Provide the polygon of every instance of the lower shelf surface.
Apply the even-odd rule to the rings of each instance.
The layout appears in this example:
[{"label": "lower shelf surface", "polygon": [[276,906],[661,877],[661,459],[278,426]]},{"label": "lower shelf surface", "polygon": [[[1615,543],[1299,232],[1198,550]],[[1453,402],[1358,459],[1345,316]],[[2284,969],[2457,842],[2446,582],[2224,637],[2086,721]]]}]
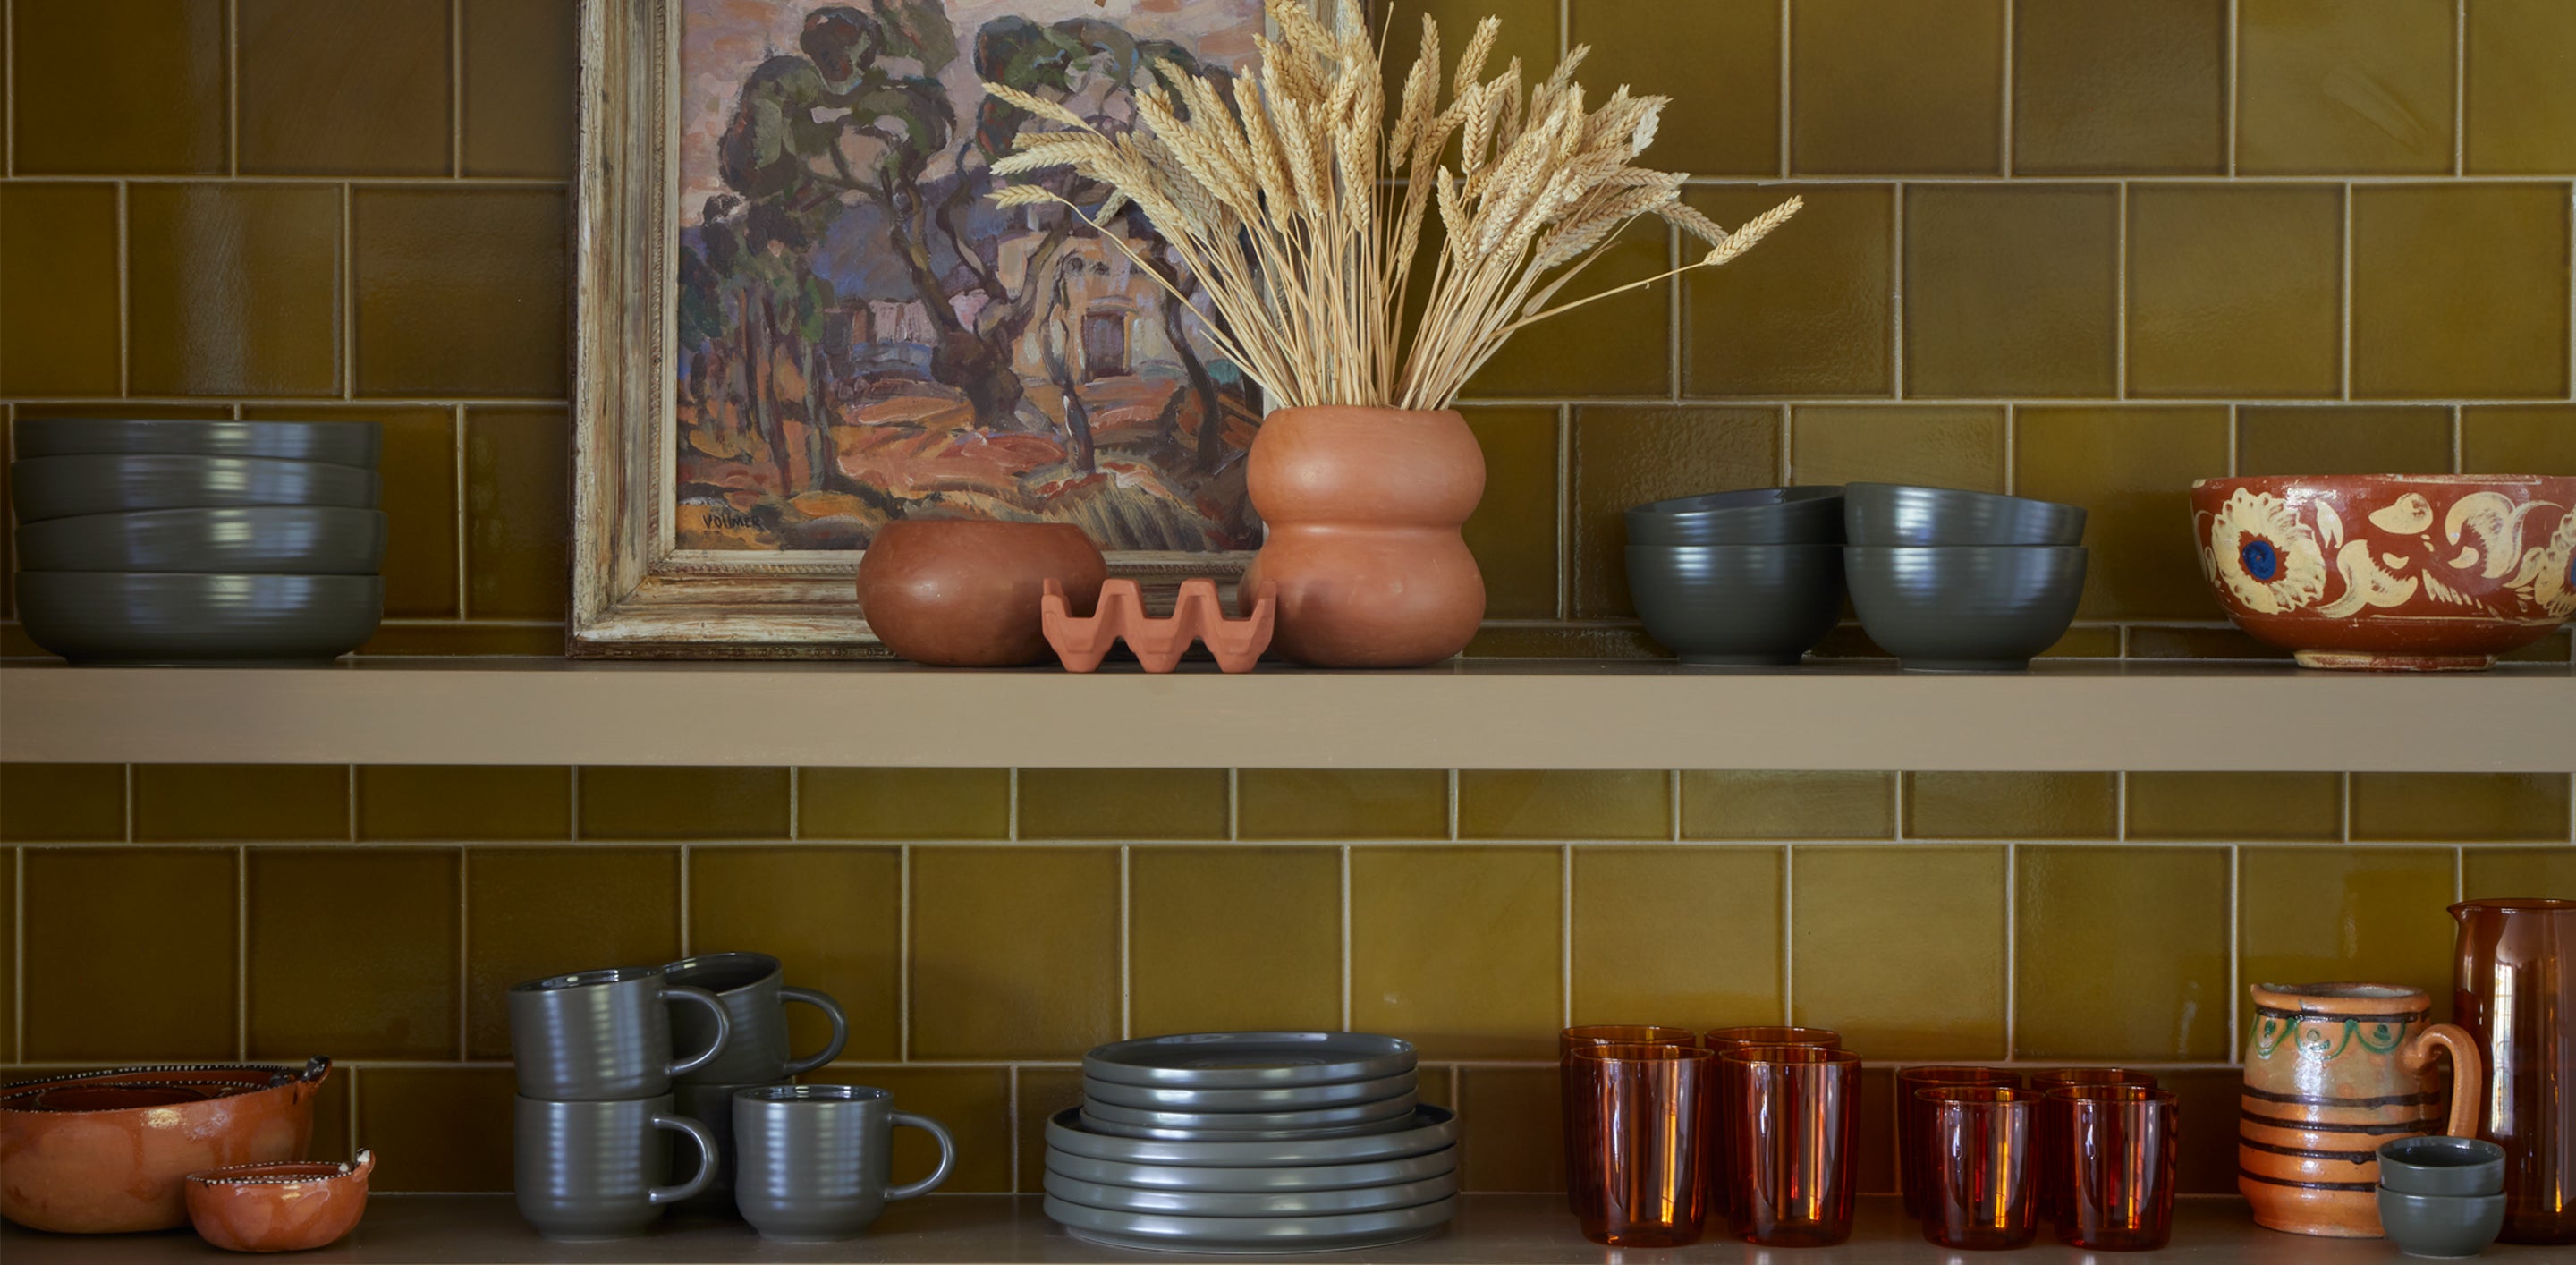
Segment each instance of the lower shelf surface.
[{"label": "lower shelf surface", "polygon": [[[297,1265],[552,1265],[733,1265],[744,1262],[849,1262],[870,1265],[1108,1265],[1115,1262],[1247,1262],[1251,1257],[1119,1251],[1079,1240],[1044,1218],[1036,1196],[937,1196],[893,1206],[868,1234],[847,1242],[819,1245],[766,1244],[740,1221],[667,1219],[645,1236],[608,1243],[556,1244],[541,1239],[519,1219],[508,1195],[391,1195],[374,1198],[357,1232],[330,1248],[290,1256]],[[2405,1260],[2388,1241],[2320,1239],[2265,1231],[2253,1224],[2242,1201],[2229,1197],[2191,1197],[2178,1202],[2172,1244],[2154,1253],[2088,1253],[2043,1240],[2017,1253],[1963,1253],[1928,1245],[1892,1197],[1865,1198],[1852,1241],[1825,1249],[1765,1249],[1743,1244],[1719,1232],[1690,1247],[1650,1252],[1604,1248],[1582,1239],[1560,1196],[1473,1195],[1462,1197],[1460,1216],[1439,1235],[1388,1248],[1284,1258],[1379,1265],[1800,1265],[1961,1265],[1978,1260],[2073,1264],[2318,1265]],[[10,1226],[0,1232],[0,1257],[13,1265],[161,1265],[165,1262],[246,1259],[209,1246],[187,1231],[128,1236],[50,1236]],[[2570,1260],[2576,1248],[2497,1245],[2480,1258],[2514,1263]]]}]

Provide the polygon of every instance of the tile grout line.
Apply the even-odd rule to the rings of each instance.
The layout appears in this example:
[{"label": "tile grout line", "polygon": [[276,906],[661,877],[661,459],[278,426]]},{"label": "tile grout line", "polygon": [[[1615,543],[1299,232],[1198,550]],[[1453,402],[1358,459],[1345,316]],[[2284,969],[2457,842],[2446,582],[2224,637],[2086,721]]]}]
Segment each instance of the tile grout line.
[{"label": "tile grout line", "polygon": [[2467,69],[2466,62],[2466,34],[2467,0],[2454,0],[2454,48],[2453,69],[2454,75],[2451,126],[2453,144],[2451,175],[2457,177],[2465,174],[2465,146],[2466,118],[2465,94]]},{"label": "tile grout line", "polygon": [[2115,824],[2114,841],[2125,842],[2129,839],[2129,771],[2115,772]]},{"label": "tile grout line", "polygon": [[1907,196],[1905,182],[1897,181],[1889,185],[1891,199],[1890,270],[1890,335],[1891,371],[1889,400],[1907,399],[1905,388],[1905,268]]},{"label": "tile grout line", "polygon": [[2240,1007],[2238,1000],[2243,995],[2241,917],[2242,858],[2240,845],[2230,843],[2227,847],[2230,875],[2228,898],[2229,919],[2228,986],[2227,1024],[2229,1058],[2233,1060],[2241,1056]]},{"label": "tile grout line", "polygon": [[2353,843],[2352,824],[2352,809],[2351,772],[2338,773],[2339,811],[2338,833],[2340,842],[2348,844]]},{"label": "tile grout line", "polygon": [[236,897],[235,901],[236,931],[235,939],[236,1035],[235,1059],[247,1061],[247,1015],[249,986],[247,974],[249,906],[248,902],[247,847],[234,847]]},{"label": "tile grout line", "polygon": [[2239,87],[2239,59],[2241,40],[2239,9],[2240,0],[2227,0],[2226,36],[2227,40],[2225,86],[2225,175],[2232,180],[2238,175]]},{"label": "tile grout line", "polygon": [[1560,1025],[1566,1027],[1572,1027],[1573,939],[1573,895],[1574,889],[1573,850],[1570,844],[1560,843]]},{"label": "tile grout line", "polygon": [[789,815],[787,826],[787,839],[791,842],[801,841],[801,804],[800,800],[801,766],[789,765],[788,801]]},{"label": "tile grout line", "polygon": [[455,502],[456,598],[460,621],[472,618],[468,556],[470,548],[469,534],[468,421],[466,405],[460,402],[454,406],[453,467],[452,474]]},{"label": "tile grout line", "polygon": [[1681,245],[1678,231],[1667,225],[1665,229],[1667,240],[1667,269],[1677,275],[1666,283],[1667,303],[1666,337],[1667,347],[1667,400],[1676,401],[1683,399],[1683,377],[1682,356],[1684,311],[1682,296],[1686,279],[1678,274],[1681,264]]},{"label": "tile grout line", "polygon": [[1132,1039],[1132,955],[1131,946],[1133,901],[1132,886],[1131,845],[1121,844],[1118,849],[1119,879],[1119,937],[1120,1039]]},{"label": "tile grout line", "polygon": [[678,847],[678,937],[682,957],[686,958],[694,952],[692,944],[691,890],[692,853],[690,843],[682,842]]},{"label": "tile grout line", "polygon": [[1346,843],[1339,845],[1340,1017],[1341,1027],[1346,1031],[1351,1028],[1353,1020],[1352,987],[1352,846]]},{"label": "tile grout line", "polygon": [[[2227,443],[2227,474],[2232,477],[2238,473],[2238,447],[2240,440],[2240,406],[2231,403],[2226,409]],[[2125,632],[2124,628],[2124,652],[2125,656]]]},{"label": "tile grout line", "polygon": [[1227,775],[1227,840],[1240,842],[1240,768],[1229,767],[1226,771]]},{"label": "tile grout line", "polygon": [[913,950],[912,941],[912,895],[913,845],[906,843],[898,847],[899,886],[898,1003],[898,1061],[910,1063],[911,1054]]},{"label": "tile grout line", "polygon": [[471,982],[470,973],[471,849],[460,847],[458,851],[457,976],[460,984],[457,1000],[457,1056],[460,1062],[471,1058],[469,1029]]},{"label": "tile grout line", "polygon": [[239,105],[240,58],[239,53],[239,0],[226,0],[224,49],[226,82],[226,175],[236,177],[240,175],[239,150],[240,146]]},{"label": "tile grout line", "polygon": [[358,839],[358,791],[356,771],[357,766],[353,763],[344,766],[344,810],[348,842],[355,843]]},{"label": "tile grout line", "polygon": [[1779,26],[1778,99],[1779,134],[1778,141],[1779,177],[1784,180],[1789,178],[1792,168],[1792,59],[1793,0],[1780,0]]},{"label": "tile grout line", "polygon": [[2004,1053],[2008,1060],[2018,1057],[2017,1009],[2018,1005],[2018,947],[2017,943],[2018,885],[2018,844],[2009,840],[2004,843],[2005,877],[2003,897],[2004,947],[2003,982]]},{"label": "tile grout line", "polygon": [[1794,926],[1796,843],[1790,842],[1782,844],[1781,875],[1781,952],[1780,963],[1781,1013],[1780,1022],[1784,1025],[1795,1025],[1794,967],[1795,957],[1795,930]]},{"label": "tile grout line", "polygon": [[13,849],[11,858],[12,880],[12,1005],[13,1061],[23,1063],[26,1059],[25,986],[26,942],[26,849]]},{"label": "tile grout line", "polygon": [[2131,398],[2129,362],[2130,256],[2130,223],[2131,209],[2129,184],[2125,180],[2116,182],[2117,212],[2115,251],[2115,395],[2124,402]]},{"label": "tile grout line", "polygon": [[1020,1136],[1022,1123],[1021,1066],[1014,1064],[1007,1069],[1006,1082],[1006,1113],[1009,1124],[1010,1191],[1014,1194],[1023,1193],[1020,1188]]},{"label": "tile grout line", "polygon": [[1447,807],[1448,811],[1447,840],[1451,842],[1459,841],[1460,807],[1460,770],[1452,768],[1446,771],[1448,783]]},{"label": "tile grout line", "polygon": [[[338,242],[339,258],[334,262],[339,273],[339,302],[336,318],[340,325],[337,351],[340,357],[341,399],[355,400],[355,302],[354,186],[344,182],[340,184],[341,234]],[[465,508],[460,502],[459,513],[463,514]]]},{"label": "tile grout line", "polygon": [[2348,183],[2341,189],[2341,240],[2339,244],[2340,284],[2338,300],[2339,338],[2340,399],[2351,401],[2352,360],[2353,258],[2353,206],[2355,195],[2353,187]]},{"label": "tile grout line", "polygon": [[[124,181],[116,183],[116,211],[118,302],[118,328],[117,335],[119,395],[128,394],[131,389],[131,340],[129,336],[131,307],[131,263],[130,188]],[[12,91],[14,98],[14,76]]]},{"label": "tile grout line", "polygon": [[[1572,530],[1571,485],[1575,477],[1573,444],[1574,406],[1570,404],[1555,405],[1557,467],[1554,480],[1555,576],[1555,607],[1559,621],[1572,618],[1572,568],[1570,559]],[[1452,789],[1454,793],[1454,774],[1452,770]]]},{"label": "tile grout line", "polygon": [[[13,73],[5,76],[5,83],[0,83],[0,129],[5,129],[7,144],[0,144],[0,156],[5,156],[5,166],[0,166],[0,176],[15,177],[15,77]],[[13,59],[15,50],[14,3],[0,3],[0,48],[5,48]]]},{"label": "tile grout line", "polygon": [[2017,405],[2008,404],[2004,407],[2003,430],[2004,490],[2008,493],[2014,492],[2017,484]]},{"label": "tile grout line", "polygon": [[464,174],[462,168],[462,109],[464,94],[463,62],[465,58],[463,0],[449,0],[450,78],[450,109],[449,113],[450,143],[450,177],[460,177]]},{"label": "tile grout line", "polygon": [[1020,838],[1020,771],[1016,766],[1008,771],[1008,788],[1007,841],[1017,842]]},{"label": "tile grout line", "polygon": [[2453,899],[2455,903],[2466,899],[2464,883],[2465,859],[2466,847],[2456,845],[2453,849],[2454,871],[2454,888]]},{"label": "tile grout line", "polygon": [[2009,179],[2014,174],[2015,108],[2015,65],[2017,57],[2017,16],[2015,0],[2002,0],[2000,37],[1999,146],[1998,160],[2000,174]]},{"label": "tile grout line", "polygon": [[2451,473],[2466,473],[2463,453],[2465,414],[2464,406],[2454,405],[2450,409],[2450,426],[2449,441]]}]

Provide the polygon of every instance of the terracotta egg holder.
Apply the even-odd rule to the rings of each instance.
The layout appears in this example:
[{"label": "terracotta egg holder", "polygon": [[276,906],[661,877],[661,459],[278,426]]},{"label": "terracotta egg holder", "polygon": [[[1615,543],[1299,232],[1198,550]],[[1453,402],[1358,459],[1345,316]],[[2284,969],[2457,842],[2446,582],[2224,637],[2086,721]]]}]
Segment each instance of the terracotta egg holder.
[{"label": "terracotta egg holder", "polygon": [[1068,671],[1085,674],[1097,669],[1116,640],[1124,639],[1148,673],[1171,673],[1193,640],[1204,642],[1225,673],[1249,672],[1273,637],[1276,609],[1276,584],[1264,581],[1258,588],[1252,613],[1240,620],[1225,619],[1214,580],[1203,578],[1184,580],[1172,616],[1160,619],[1147,616],[1137,582],[1118,578],[1102,582],[1095,615],[1080,618],[1071,614],[1063,584],[1052,578],[1044,580],[1041,602],[1043,632]]}]

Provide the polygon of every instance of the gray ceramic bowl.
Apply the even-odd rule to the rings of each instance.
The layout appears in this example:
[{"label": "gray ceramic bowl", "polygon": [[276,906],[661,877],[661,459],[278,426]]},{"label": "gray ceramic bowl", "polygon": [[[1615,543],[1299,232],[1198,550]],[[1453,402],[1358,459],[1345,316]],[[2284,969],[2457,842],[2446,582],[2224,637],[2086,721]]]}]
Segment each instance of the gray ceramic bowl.
[{"label": "gray ceramic bowl", "polygon": [[376,507],[380,483],[376,471],[358,466],[306,461],[157,454],[129,455],[80,454],[15,460],[10,471],[13,504],[20,524],[63,517],[157,509],[262,505],[317,505],[367,509]]},{"label": "gray ceramic bowl", "polygon": [[2479,1196],[2453,1196],[2410,1194],[2381,1187],[2376,1194],[2383,1232],[2405,1255],[2439,1259],[2473,1257],[2496,1239],[2504,1221],[2506,1197],[2501,1193]]},{"label": "gray ceramic bowl", "polygon": [[2083,547],[1958,546],[1921,548],[1850,545],[1843,552],[1851,599],[1868,636],[1913,671],[2008,671],[2026,668],[2031,657],[2058,641],[2072,621],[2082,590],[2088,555]]},{"label": "gray ceramic bowl", "polygon": [[1955,545],[2081,545],[2087,511],[2082,507],[2019,497],[1935,487],[1876,483],[1853,483],[1844,486],[1845,540],[1854,544],[1920,546]]},{"label": "gray ceramic bowl", "polygon": [[80,454],[177,454],[302,460],[371,467],[377,466],[381,448],[381,425],[372,421],[247,421],[208,419],[21,418],[15,425],[16,453],[21,459]]},{"label": "gray ceramic bowl", "polygon": [[41,647],[82,664],[325,663],[358,647],[374,632],[383,608],[383,581],[377,576],[46,572],[24,571],[17,576],[17,606],[25,633]]},{"label": "gray ceramic bowl", "polygon": [[2500,1144],[2475,1138],[2428,1135],[2395,1140],[2378,1147],[2379,1182],[2383,1187],[2399,1193],[2453,1196],[2481,1196],[2499,1193],[2503,1189],[2505,1153]]},{"label": "gray ceramic bowl", "polygon": [[30,571],[124,571],[371,575],[379,572],[387,538],[386,514],[379,510],[313,506],[255,506],[251,507],[174,509],[55,518],[27,524],[17,534],[19,565]]},{"label": "gray ceramic bowl", "polygon": [[1842,488],[1836,486],[1760,488],[1714,493],[1649,503],[1626,510],[1627,542],[1632,545],[1787,544],[1839,543],[1843,538]]},{"label": "gray ceramic bowl", "polygon": [[1627,546],[1626,559],[1630,592],[1650,636],[1686,663],[1710,665],[1793,664],[1832,630],[1842,606],[1844,583],[1840,544],[1791,545]]}]

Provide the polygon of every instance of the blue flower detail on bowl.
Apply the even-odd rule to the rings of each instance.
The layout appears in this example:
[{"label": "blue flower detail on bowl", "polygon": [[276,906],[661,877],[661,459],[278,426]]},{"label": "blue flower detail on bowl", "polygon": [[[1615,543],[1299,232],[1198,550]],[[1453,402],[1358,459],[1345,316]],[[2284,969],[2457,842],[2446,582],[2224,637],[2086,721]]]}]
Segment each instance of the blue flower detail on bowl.
[{"label": "blue flower detail on bowl", "polygon": [[2218,559],[2218,579],[2246,607],[2268,613],[2281,613],[2311,605],[2324,594],[2326,575],[2323,555],[2313,533],[2281,497],[2240,488],[2232,493],[2212,517],[2204,560]]}]

